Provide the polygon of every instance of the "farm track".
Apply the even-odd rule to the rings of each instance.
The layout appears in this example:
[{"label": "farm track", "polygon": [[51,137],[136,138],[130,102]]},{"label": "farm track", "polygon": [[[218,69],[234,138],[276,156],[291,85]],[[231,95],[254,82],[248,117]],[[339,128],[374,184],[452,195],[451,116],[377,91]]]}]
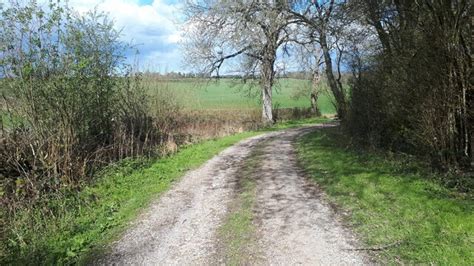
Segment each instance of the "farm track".
[{"label": "farm track", "polygon": [[230,204],[234,198],[239,170],[245,165],[246,159],[255,147],[262,148],[263,156],[256,173],[257,195],[254,213],[257,230],[259,255],[254,264],[269,265],[357,265],[370,263],[365,254],[350,250],[357,247],[357,241],[348,229],[343,226],[339,218],[324,199],[324,194],[310,181],[306,179],[296,163],[293,145],[294,139],[316,129],[322,125],[269,133],[244,140],[220,153],[198,169],[189,172],[166,193],[152,204],[131,226],[120,239],[113,244],[109,253],[95,264],[136,265],[199,265],[222,264],[217,251],[219,242],[217,231],[225,218]]}]

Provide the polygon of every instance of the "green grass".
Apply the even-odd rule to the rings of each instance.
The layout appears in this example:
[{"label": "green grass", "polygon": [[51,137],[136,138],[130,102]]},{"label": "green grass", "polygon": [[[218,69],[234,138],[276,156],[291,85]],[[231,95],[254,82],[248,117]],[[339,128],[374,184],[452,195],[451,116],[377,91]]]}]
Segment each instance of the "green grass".
[{"label": "green grass", "polygon": [[23,123],[24,125],[25,121],[20,117],[19,117],[7,112],[7,111],[0,110],[0,127],[7,128],[12,128],[17,126]]},{"label": "green grass", "polygon": [[299,127],[308,126],[321,123],[325,123],[331,121],[331,119],[330,118],[322,117],[319,117],[315,118],[309,118],[297,120],[292,120],[284,121],[280,123],[278,123],[269,128],[262,129],[261,131],[269,131],[280,130]]},{"label": "green grass", "polygon": [[[101,253],[101,248],[107,245],[125,229],[128,222],[138,215],[143,208],[169,188],[171,184],[187,171],[197,167],[224,149],[245,138],[260,134],[264,131],[269,131],[326,121],[328,120],[319,118],[296,121],[289,121],[258,132],[246,132],[235,135],[207,141],[185,147],[175,154],[171,156],[153,161],[127,160],[103,170],[96,178],[96,183],[87,186],[79,193],[70,193],[54,198],[44,199],[44,209],[25,209],[16,213],[14,221],[9,221],[8,227],[3,229],[8,235],[2,236],[2,246],[0,246],[0,264],[48,264],[86,262],[96,253]],[[51,214],[46,215],[44,210],[50,210]]]},{"label": "green grass", "polygon": [[365,246],[372,247],[400,242],[400,244],[379,252],[381,261],[395,263],[401,261],[409,264],[418,263],[449,265],[474,265],[474,203],[472,195],[459,193],[445,188],[435,180],[435,176],[414,162],[393,158],[389,160],[381,155],[347,148],[348,141],[339,132],[339,128],[319,130],[302,138],[297,145],[300,161],[312,177],[339,207],[351,211],[349,219],[356,231],[363,239]]},{"label": "green grass", "polygon": [[[261,104],[259,101],[259,89],[257,85],[252,86],[248,84],[245,85],[238,81],[227,79],[204,81],[196,79],[186,79],[175,81],[164,81],[148,79],[144,78],[144,86],[150,91],[159,90],[164,88],[172,90],[177,95],[184,107],[191,109],[231,109],[254,108],[260,108]],[[309,98],[304,98],[294,99],[292,96],[296,90],[306,85],[309,81],[297,79],[280,79],[274,87],[273,104],[279,108],[306,107],[310,107],[310,102]],[[335,110],[328,93],[322,93],[318,100],[318,104],[323,114],[334,114]],[[249,89],[252,96],[248,97]],[[328,89],[322,88],[323,92]]]}]

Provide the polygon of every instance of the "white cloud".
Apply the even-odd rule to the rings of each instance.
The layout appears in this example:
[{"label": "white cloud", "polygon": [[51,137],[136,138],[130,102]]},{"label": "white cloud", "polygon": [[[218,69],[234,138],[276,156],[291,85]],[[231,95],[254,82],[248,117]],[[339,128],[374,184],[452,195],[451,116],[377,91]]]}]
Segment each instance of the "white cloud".
[{"label": "white cloud", "polygon": [[83,13],[96,7],[100,11],[108,13],[110,17],[114,19],[117,29],[121,29],[123,35],[122,40],[136,44],[140,52],[139,59],[140,64],[144,67],[153,65],[162,67],[154,70],[165,71],[177,71],[181,69],[181,60],[178,43],[181,39],[181,35],[178,24],[180,15],[179,4],[173,4],[167,3],[162,0],[154,0],[151,5],[140,5],[139,0],[104,0],[100,1],[88,0],[70,0],[70,5],[79,12]]}]

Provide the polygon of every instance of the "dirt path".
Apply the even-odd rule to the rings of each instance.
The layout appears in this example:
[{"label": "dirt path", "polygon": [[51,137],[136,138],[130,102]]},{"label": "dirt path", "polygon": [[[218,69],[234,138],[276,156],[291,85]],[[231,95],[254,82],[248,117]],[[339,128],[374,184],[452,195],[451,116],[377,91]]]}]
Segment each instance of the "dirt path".
[{"label": "dirt path", "polygon": [[325,202],[323,193],[315,187],[313,183],[305,178],[302,172],[297,166],[294,149],[292,143],[295,138],[308,130],[301,130],[291,131],[273,138],[268,143],[263,150],[263,156],[260,177],[257,181],[257,219],[259,227],[260,246],[264,255],[264,264],[281,265],[358,265],[367,263],[362,254],[349,251],[357,242],[348,230],[343,227],[329,205]]},{"label": "dirt path", "polygon": [[364,264],[364,259],[360,253],[346,251],[353,247],[354,240],[350,232],[346,231],[330,208],[321,197],[321,193],[303,177],[296,165],[292,142],[298,136],[315,129],[311,127],[270,133],[245,140],[227,149],[196,170],[190,172],[168,192],[150,206],[118,241],[112,245],[111,251],[108,255],[97,262],[97,264],[184,265],[197,265],[222,264],[216,258],[216,232],[226,216],[227,207],[233,198],[236,185],[236,177],[246,158],[256,145],[265,141],[264,149],[265,157],[259,169],[257,184],[258,193],[257,200],[256,221],[258,225],[259,245],[263,257],[257,264],[285,265],[304,264]]}]

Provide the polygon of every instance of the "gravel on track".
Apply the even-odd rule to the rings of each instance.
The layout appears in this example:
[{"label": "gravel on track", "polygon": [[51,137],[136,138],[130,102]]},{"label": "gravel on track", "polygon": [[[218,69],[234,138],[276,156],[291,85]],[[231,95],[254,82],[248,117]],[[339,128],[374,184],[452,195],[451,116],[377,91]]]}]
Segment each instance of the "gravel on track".
[{"label": "gravel on track", "polygon": [[225,150],[197,169],[189,172],[174,184],[172,188],[149,206],[120,238],[112,244],[108,253],[93,264],[110,265],[207,265],[223,264],[216,257],[218,238],[216,233],[226,216],[227,209],[235,194],[237,174],[254,148],[264,141],[264,158],[257,169],[257,194],[255,215],[259,248],[262,258],[254,262],[260,265],[345,265],[369,264],[367,257],[359,251],[348,251],[356,247],[357,241],[349,230],[343,226],[335,212],[324,199],[324,194],[310,181],[304,175],[297,166],[293,144],[296,138],[317,129],[321,125],[268,133],[244,140]]}]

